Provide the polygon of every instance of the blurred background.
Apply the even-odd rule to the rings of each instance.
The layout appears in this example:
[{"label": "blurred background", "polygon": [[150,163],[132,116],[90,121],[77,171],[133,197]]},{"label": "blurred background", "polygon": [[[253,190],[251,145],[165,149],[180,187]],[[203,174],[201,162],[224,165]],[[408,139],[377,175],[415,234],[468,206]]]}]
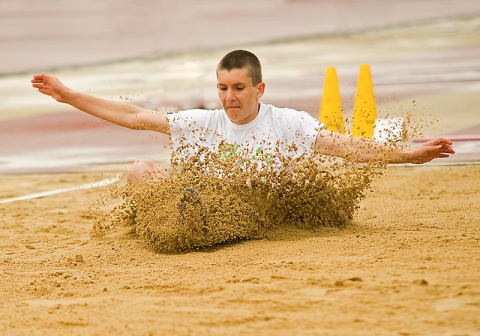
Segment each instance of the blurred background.
[{"label": "blurred background", "polygon": [[[232,49],[247,49],[257,54],[262,62],[267,90],[262,102],[304,110],[317,118],[326,67],[333,66],[337,69],[345,116],[350,119],[360,64],[370,64],[379,114],[399,117],[411,112],[433,126],[426,130],[425,136],[448,134],[474,137],[480,133],[480,0],[421,0],[416,1],[346,0],[329,1],[317,0],[160,0],[78,1],[68,0],[14,1],[0,0],[0,173],[47,172],[122,166],[141,156],[165,162],[168,158],[168,138],[147,132],[135,132],[102,122],[42,95],[30,87],[32,74],[43,72],[58,76],[68,87],[111,99],[127,101],[156,109],[184,109],[196,107],[219,108],[215,85],[215,67],[220,58]],[[470,152],[478,150],[478,145],[470,145]]]}]

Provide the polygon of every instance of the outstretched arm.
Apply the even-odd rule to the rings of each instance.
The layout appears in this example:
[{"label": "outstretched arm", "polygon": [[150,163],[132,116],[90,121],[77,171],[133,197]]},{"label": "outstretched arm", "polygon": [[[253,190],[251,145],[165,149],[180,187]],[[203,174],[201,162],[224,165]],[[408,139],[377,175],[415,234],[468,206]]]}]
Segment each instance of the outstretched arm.
[{"label": "outstretched arm", "polygon": [[39,74],[34,76],[32,80],[32,86],[42,93],[50,96],[59,102],[68,104],[78,109],[101,119],[132,129],[140,129],[157,131],[166,134],[170,134],[170,130],[166,115],[166,113],[149,110],[135,105],[124,102],[118,102],[96,97],[71,90],[64,85],[55,77],[44,74]]},{"label": "outstretched arm", "polygon": [[381,154],[385,157],[388,163],[407,163],[422,164],[430,161],[436,158],[446,158],[455,153],[452,147],[452,142],[446,139],[440,138],[426,142],[419,146],[411,148],[399,148],[383,144],[367,139],[352,137],[339,134],[326,130],[321,130],[317,136],[315,147],[315,151],[320,154],[341,157],[345,158],[348,157],[354,161],[363,162],[368,162],[379,157]]}]

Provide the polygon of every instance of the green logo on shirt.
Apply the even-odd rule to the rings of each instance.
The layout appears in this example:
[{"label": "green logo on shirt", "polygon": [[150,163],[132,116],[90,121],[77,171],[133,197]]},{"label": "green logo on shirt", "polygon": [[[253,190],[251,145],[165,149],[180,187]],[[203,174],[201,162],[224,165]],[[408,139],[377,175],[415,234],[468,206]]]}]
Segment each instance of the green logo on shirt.
[{"label": "green logo on shirt", "polygon": [[[228,158],[237,157],[238,155],[237,151],[240,147],[240,145],[236,144],[222,143],[219,147],[218,157],[221,158]],[[268,165],[272,164],[270,162],[272,157],[272,153],[263,153],[263,149],[259,146],[254,153],[250,155],[250,158],[256,160],[262,160]]]},{"label": "green logo on shirt", "polygon": [[237,151],[240,146],[241,145],[236,144],[222,143],[221,145],[220,143],[218,157],[223,158],[230,158],[238,156]]}]

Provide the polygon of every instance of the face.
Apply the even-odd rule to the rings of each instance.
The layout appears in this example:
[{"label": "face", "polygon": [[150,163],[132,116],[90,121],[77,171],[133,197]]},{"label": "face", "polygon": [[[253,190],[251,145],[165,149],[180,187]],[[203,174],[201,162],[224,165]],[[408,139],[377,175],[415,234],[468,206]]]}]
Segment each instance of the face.
[{"label": "face", "polygon": [[254,86],[253,84],[247,68],[243,68],[241,69],[223,70],[218,70],[217,74],[218,82],[217,84],[218,94],[224,109],[227,115],[232,122],[239,125],[247,123],[255,119],[258,113],[259,105],[259,99],[264,93],[265,84],[262,82]]}]

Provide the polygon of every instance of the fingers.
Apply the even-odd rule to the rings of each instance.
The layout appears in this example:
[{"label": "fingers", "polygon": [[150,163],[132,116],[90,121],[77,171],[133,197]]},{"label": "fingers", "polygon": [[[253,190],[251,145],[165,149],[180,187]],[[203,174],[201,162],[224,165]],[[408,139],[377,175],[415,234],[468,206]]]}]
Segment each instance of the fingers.
[{"label": "fingers", "polygon": [[43,74],[40,74],[34,75],[31,81],[31,83],[43,83],[45,80],[46,75],[42,73]]},{"label": "fingers", "polygon": [[449,140],[444,138],[439,138],[425,142],[423,146],[430,147],[435,147],[435,150],[439,153],[451,154],[455,154],[455,152],[452,146],[453,143]]},{"label": "fingers", "polygon": [[[420,164],[432,161],[434,159],[442,158],[446,158],[450,157],[450,154],[456,154],[452,147],[450,141],[446,139],[435,139],[428,142],[416,148],[415,152],[414,157],[411,162],[413,163]],[[436,145],[431,144],[436,141]],[[447,140],[444,143],[443,140]]]},{"label": "fingers", "polygon": [[437,158],[445,158],[449,157],[449,153],[448,148],[446,150],[443,145],[437,145],[434,152],[435,153]]},{"label": "fingers", "polygon": [[446,158],[450,157],[450,154],[454,154],[455,152],[453,149],[450,145],[437,145],[436,147],[435,145],[435,150],[433,151],[434,157],[430,158],[432,159],[437,158]]},{"label": "fingers", "polygon": [[449,145],[448,143],[444,143],[437,145],[439,151],[446,153],[452,154],[456,153],[451,145],[452,144],[449,140]]},{"label": "fingers", "polygon": [[40,74],[36,74],[32,77],[31,82],[32,87],[37,89],[41,93],[45,95],[51,96],[51,97],[59,102],[65,102],[65,95],[68,90],[56,77],[47,75],[47,74],[42,73]]},{"label": "fingers", "polygon": [[45,89],[50,85],[52,84],[52,80],[54,77],[49,76],[43,73],[41,74],[34,75],[31,81],[33,87],[39,89]]},{"label": "fingers", "polygon": [[426,144],[423,144],[427,146],[444,145],[452,145],[452,143],[450,140],[443,138],[438,138],[436,139],[430,140],[424,143]]},{"label": "fingers", "polygon": [[435,147],[435,151],[440,154],[441,153],[450,154],[454,154],[455,152],[452,147],[453,146],[447,145],[436,145],[438,146],[433,146]]},{"label": "fingers", "polygon": [[445,150],[443,151],[450,154],[455,154],[455,151],[452,146],[447,146]]},{"label": "fingers", "polygon": [[39,80],[44,78],[45,76],[45,74],[43,73],[41,74],[37,74],[33,76],[34,81],[35,80]]},{"label": "fingers", "polygon": [[41,92],[43,93],[42,90],[44,87],[44,80],[45,76],[42,72],[42,74],[34,75],[31,81],[33,87],[37,89]]},{"label": "fingers", "polygon": [[34,75],[32,79],[31,78],[32,87],[38,89],[39,92],[46,95],[51,95],[51,89],[49,85],[48,81],[50,77],[42,73],[43,74],[38,74]]},{"label": "fingers", "polygon": [[452,142],[450,140],[443,138],[439,138],[437,139],[438,143],[446,144],[451,145],[452,145]]}]

